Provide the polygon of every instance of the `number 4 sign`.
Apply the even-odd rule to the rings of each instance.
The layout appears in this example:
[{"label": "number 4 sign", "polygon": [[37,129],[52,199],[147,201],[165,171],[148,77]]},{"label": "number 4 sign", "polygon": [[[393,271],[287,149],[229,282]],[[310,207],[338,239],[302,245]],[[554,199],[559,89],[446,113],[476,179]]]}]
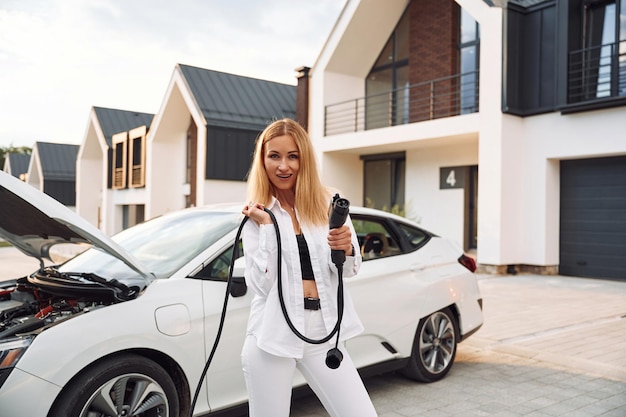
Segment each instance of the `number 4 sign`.
[{"label": "number 4 sign", "polygon": [[465,183],[466,173],[468,169],[468,166],[458,166],[456,167],[440,167],[440,189],[462,189],[465,187]]}]

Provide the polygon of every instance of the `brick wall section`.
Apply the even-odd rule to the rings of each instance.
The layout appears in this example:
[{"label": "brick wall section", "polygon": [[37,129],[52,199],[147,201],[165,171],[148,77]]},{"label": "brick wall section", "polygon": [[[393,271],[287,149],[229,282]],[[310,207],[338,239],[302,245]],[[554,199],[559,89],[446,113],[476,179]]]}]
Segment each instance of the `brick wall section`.
[{"label": "brick wall section", "polygon": [[[458,70],[458,54],[457,50],[458,36],[459,7],[454,0],[412,0],[409,6],[410,20],[409,71],[409,79],[411,85],[457,74]],[[451,81],[436,83],[434,93],[429,85],[411,89],[411,122],[446,116],[455,114],[457,108],[456,85]],[[438,98],[434,103],[431,99],[431,92]]]},{"label": "brick wall section", "polygon": [[310,67],[298,67],[296,98],[296,121],[306,130],[308,130],[309,99],[309,77]]}]

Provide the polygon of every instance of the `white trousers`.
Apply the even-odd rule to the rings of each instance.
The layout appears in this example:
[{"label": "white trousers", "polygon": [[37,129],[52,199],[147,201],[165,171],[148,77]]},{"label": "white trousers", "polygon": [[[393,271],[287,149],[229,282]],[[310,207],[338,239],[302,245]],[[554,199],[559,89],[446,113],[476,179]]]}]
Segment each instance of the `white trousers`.
[{"label": "white trousers", "polygon": [[[242,352],[242,364],[249,397],[249,417],[288,417],[290,412],[292,385],[295,369],[300,371],[331,417],[376,417],[377,414],[361,379],[348,353],[342,343],[339,347],[343,354],[343,359],[338,369],[328,368],[325,363],[327,353],[335,344],[335,337],[323,344],[305,344],[303,359],[297,359],[275,356],[258,348],[255,335],[247,335]],[[312,339],[321,339],[327,335],[320,310],[305,310],[305,335]]]}]

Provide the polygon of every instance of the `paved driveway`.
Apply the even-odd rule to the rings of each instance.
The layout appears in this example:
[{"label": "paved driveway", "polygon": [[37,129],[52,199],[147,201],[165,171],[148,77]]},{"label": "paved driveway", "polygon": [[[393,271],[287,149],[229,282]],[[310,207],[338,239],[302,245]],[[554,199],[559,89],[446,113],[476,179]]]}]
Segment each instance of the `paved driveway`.
[{"label": "paved driveway", "polygon": [[[531,275],[501,276],[480,275],[479,283],[484,299],[485,324],[477,333],[459,345],[455,365],[444,380],[431,384],[416,383],[394,373],[368,378],[365,382],[380,417],[419,416],[440,417],[459,416],[515,416],[626,417],[626,282],[564,277],[552,277]],[[295,401],[292,417],[313,417],[328,416],[314,396]]]}]

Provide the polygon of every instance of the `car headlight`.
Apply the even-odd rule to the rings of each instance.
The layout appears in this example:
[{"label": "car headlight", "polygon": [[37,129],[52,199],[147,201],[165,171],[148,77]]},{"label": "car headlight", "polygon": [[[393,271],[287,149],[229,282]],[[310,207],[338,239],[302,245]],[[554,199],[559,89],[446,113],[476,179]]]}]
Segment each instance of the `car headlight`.
[{"label": "car headlight", "polygon": [[1,387],[9,375],[11,371],[16,365],[19,360],[32,342],[33,338],[31,337],[27,337],[23,338],[13,338],[0,342],[0,387]]}]

